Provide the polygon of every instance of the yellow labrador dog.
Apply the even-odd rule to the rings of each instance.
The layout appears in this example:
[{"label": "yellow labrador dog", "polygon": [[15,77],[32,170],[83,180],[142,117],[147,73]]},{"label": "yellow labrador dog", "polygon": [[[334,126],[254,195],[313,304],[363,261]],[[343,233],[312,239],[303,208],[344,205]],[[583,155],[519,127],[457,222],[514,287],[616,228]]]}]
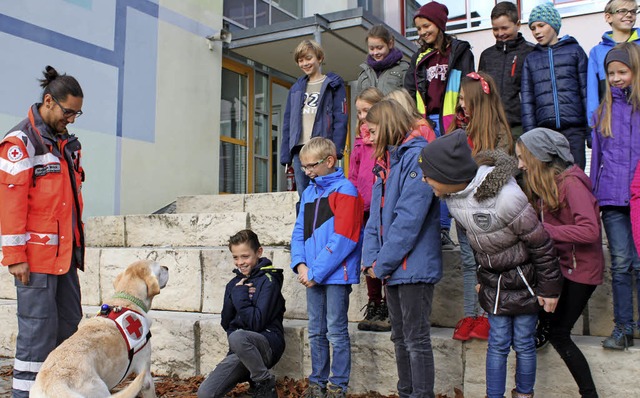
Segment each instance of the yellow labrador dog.
[{"label": "yellow labrador dog", "polygon": [[[150,261],[139,261],[132,264],[117,276],[114,282],[115,292],[112,298],[102,305],[100,313],[95,317],[81,323],[77,332],[55,349],[47,358],[40,369],[30,393],[31,398],[67,398],[136,397],[141,390],[144,398],[156,397],[153,381],[150,371],[151,346],[149,341],[151,320],[146,316],[153,299],[168,282],[168,268]],[[113,396],[109,391],[131,373],[139,374],[130,385]]]}]

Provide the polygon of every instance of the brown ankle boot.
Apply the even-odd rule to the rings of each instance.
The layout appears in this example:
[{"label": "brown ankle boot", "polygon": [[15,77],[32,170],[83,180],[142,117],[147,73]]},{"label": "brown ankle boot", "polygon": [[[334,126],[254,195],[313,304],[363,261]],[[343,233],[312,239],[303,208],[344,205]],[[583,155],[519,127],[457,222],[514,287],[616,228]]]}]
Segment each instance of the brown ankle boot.
[{"label": "brown ankle boot", "polygon": [[534,393],[529,394],[519,393],[515,390],[517,389],[513,389],[511,392],[511,394],[512,398],[532,398],[534,397]]}]

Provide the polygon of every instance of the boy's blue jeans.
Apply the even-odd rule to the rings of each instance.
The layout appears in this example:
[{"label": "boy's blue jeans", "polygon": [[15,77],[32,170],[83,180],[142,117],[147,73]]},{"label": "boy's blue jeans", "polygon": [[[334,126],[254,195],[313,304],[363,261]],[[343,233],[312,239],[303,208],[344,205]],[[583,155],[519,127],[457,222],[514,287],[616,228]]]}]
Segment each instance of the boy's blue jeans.
[{"label": "boy's blue jeans", "polygon": [[434,285],[425,283],[387,285],[387,303],[392,330],[390,339],[394,342],[398,377],[397,387],[400,398],[435,398],[434,390],[435,372],[434,360],[430,336],[430,323],[429,319],[431,314]]},{"label": "boy's blue jeans", "polygon": [[512,315],[497,315],[489,314],[490,328],[486,361],[486,390],[488,398],[503,398],[506,386],[507,359],[512,345],[516,354],[516,392],[524,394],[531,394],[534,390],[536,371],[536,356],[535,337],[538,318],[537,314]]},{"label": "boy's blue jeans", "polygon": [[300,199],[302,194],[310,182],[310,178],[306,174],[301,168],[301,163],[298,152],[292,156],[292,166],[294,169],[294,176],[296,184],[296,189]]},{"label": "boy's blue jeans", "polygon": [[[342,387],[343,392],[347,390],[350,376],[351,362],[350,337],[348,331],[348,319],[349,295],[352,290],[351,285],[316,285],[307,289],[307,309],[309,320],[308,328],[311,356],[312,371],[308,381],[319,385],[324,388],[329,382],[336,386]],[[329,344],[331,344],[332,350],[331,357]]]},{"label": "boy's blue jeans", "polygon": [[611,259],[612,288],[614,309],[614,322],[620,326],[633,327],[633,276],[635,271],[636,287],[640,303],[640,259],[636,251],[632,235],[629,207],[621,207],[607,206],[602,208],[602,219],[609,244]]}]

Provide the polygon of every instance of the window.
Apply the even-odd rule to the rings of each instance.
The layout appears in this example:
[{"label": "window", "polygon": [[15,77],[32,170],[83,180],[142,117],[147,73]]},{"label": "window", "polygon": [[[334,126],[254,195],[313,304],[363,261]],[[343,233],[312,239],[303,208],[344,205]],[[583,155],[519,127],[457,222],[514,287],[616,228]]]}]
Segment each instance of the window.
[{"label": "window", "polygon": [[[490,14],[493,7],[502,0],[438,0],[449,9],[449,20],[447,26],[447,32],[460,32],[475,29],[491,28]],[[554,3],[561,16],[565,17],[603,11],[607,0],[555,0]],[[411,39],[416,38],[417,34],[413,22],[413,17],[418,9],[431,0],[405,0],[405,6],[406,36]],[[516,3],[521,13],[521,21],[526,22],[531,11],[536,6],[550,0],[507,0]]]},{"label": "window", "polygon": [[371,13],[376,17],[384,21],[384,2],[381,0],[358,0],[358,7],[362,7],[365,10]]},{"label": "window", "polygon": [[225,61],[223,63],[221,86],[220,133],[220,147],[219,160],[220,164],[219,189],[220,193],[247,193],[247,179],[249,167],[247,153],[248,149],[250,117],[249,109],[251,109],[250,83],[251,69],[245,66]]},{"label": "window", "polygon": [[223,16],[229,27],[232,32],[241,29],[247,29],[295,19],[302,17],[302,0],[225,0],[223,4]]}]

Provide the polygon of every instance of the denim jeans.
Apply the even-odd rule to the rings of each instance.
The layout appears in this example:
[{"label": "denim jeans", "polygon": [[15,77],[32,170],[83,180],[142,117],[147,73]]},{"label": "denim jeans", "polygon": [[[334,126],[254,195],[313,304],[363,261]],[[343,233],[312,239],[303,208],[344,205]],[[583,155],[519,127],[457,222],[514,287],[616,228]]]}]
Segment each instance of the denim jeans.
[{"label": "denim jeans", "polygon": [[256,332],[244,330],[237,330],[228,335],[229,349],[230,353],[223,359],[201,384],[197,392],[198,398],[222,398],[239,383],[251,380],[255,382],[261,382],[271,377],[267,365],[272,361],[272,350],[266,337]]},{"label": "denim jeans", "polygon": [[596,398],[598,397],[588,362],[579,348],[572,340],[570,335],[572,329],[588,302],[588,301],[597,286],[578,283],[564,278],[563,287],[558,304],[554,313],[550,315],[550,329],[549,340],[565,363],[577,384],[582,398]]},{"label": "denim jeans", "polygon": [[477,264],[474,255],[473,250],[469,244],[468,238],[462,229],[456,225],[458,240],[461,254],[463,278],[463,299],[464,317],[473,317],[479,315],[480,309],[478,302],[478,296],[475,287],[477,283]]},{"label": "denim jeans", "polygon": [[[636,251],[632,236],[629,207],[622,207],[604,206],[602,210],[602,219],[609,244],[611,257],[612,288],[614,309],[614,320],[616,324],[624,326],[633,325],[633,279],[635,275],[637,293],[640,293],[640,259]],[[640,294],[637,294],[636,298],[640,300]]]},{"label": "denim jeans", "polygon": [[[451,220],[448,209],[444,200],[441,200],[440,203],[440,220],[441,228],[446,229],[450,229],[451,225]],[[444,134],[440,125],[440,114],[431,114],[427,115],[427,119],[433,124],[433,130],[437,138]]]},{"label": "denim jeans", "polygon": [[398,376],[399,378],[397,387],[400,398],[434,398],[435,367],[430,336],[430,318],[434,288],[434,284],[417,283],[387,286],[387,302],[391,324],[391,339],[394,343]]},{"label": "denim jeans", "polygon": [[[351,285],[316,285],[307,289],[307,309],[309,320],[308,330],[311,355],[312,372],[309,378],[310,383],[315,383],[325,388],[328,382],[340,387],[346,392],[349,383],[351,364],[350,338],[348,331],[348,319],[349,295],[352,290]],[[331,344],[332,350],[331,357],[329,344]]]},{"label": "denim jeans", "polygon": [[292,156],[293,161],[294,175],[296,184],[296,188],[300,199],[302,194],[309,184],[310,183],[310,179],[302,169],[301,166],[301,162],[299,158],[299,154],[297,153]]},{"label": "denim jeans", "polygon": [[486,361],[486,390],[488,398],[502,398],[505,394],[507,363],[507,359],[512,345],[516,354],[516,392],[523,394],[532,394],[534,389],[536,373],[536,355],[535,338],[538,315],[534,314],[512,315],[497,315],[489,314],[490,329]]}]

